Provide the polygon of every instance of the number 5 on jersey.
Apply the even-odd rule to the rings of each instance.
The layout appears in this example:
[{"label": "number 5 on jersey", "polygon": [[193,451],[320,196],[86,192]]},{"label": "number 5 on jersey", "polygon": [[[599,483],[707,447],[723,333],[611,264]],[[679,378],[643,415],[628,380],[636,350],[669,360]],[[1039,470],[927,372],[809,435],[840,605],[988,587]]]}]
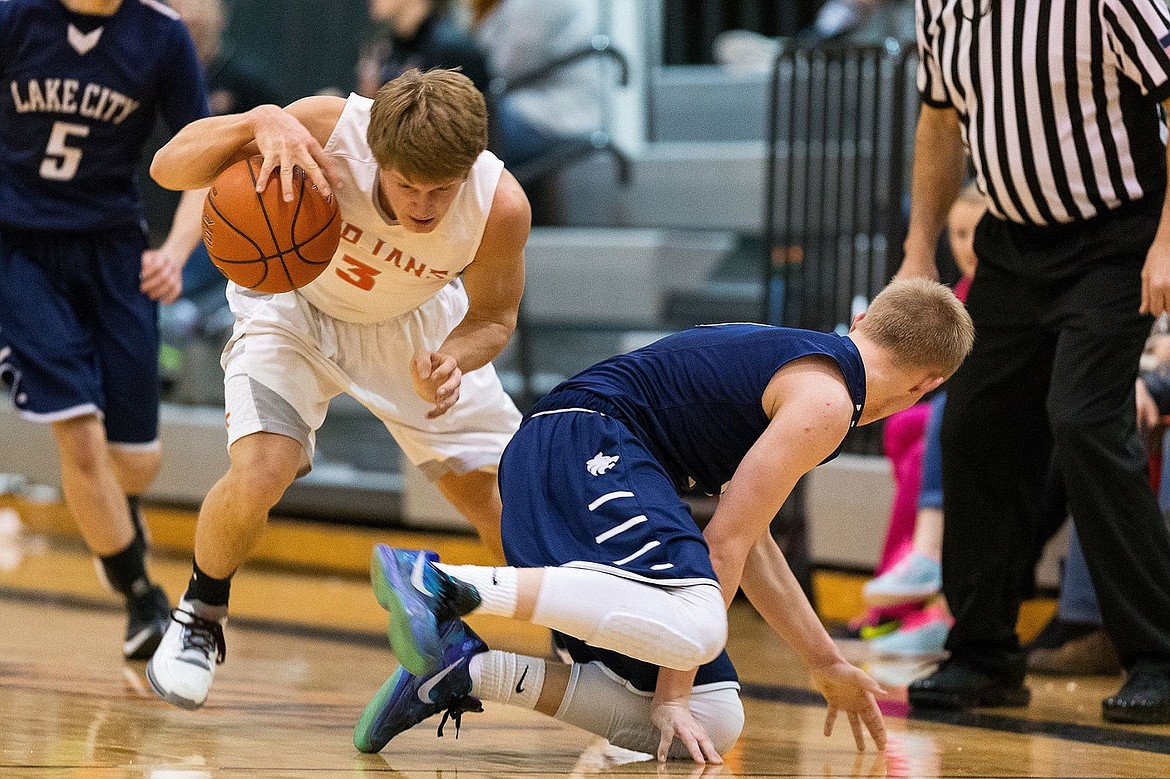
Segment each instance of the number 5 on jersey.
[{"label": "number 5 on jersey", "polygon": [[51,133],[39,171],[42,178],[58,181],[68,181],[74,177],[79,167],[82,156],[82,150],[67,144],[69,136],[86,137],[90,134],[90,126],[59,121],[53,124]]}]

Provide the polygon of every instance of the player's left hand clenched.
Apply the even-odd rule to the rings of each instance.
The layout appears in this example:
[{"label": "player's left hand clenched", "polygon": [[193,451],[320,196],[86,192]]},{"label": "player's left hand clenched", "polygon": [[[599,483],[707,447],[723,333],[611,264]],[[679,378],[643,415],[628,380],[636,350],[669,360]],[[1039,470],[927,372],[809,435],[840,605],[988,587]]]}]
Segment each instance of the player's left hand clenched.
[{"label": "player's left hand clenched", "polygon": [[140,290],[153,300],[166,304],[174,303],[182,293],[182,269],[187,258],[177,256],[172,250],[163,247],[158,249],[147,249],[142,256],[142,267],[140,279]]},{"label": "player's left hand clenched", "polygon": [[884,721],[876,702],[875,695],[885,695],[884,691],[876,681],[859,669],[846,662],[842,661],[813,670],[811,674],[813,686],[825,697],[828,707],[824,730],[826,736],[831,735],[838,713],[842,711],[846,713],[851,725],[858,751],[866,749],[862,723],[869,732],[879,750],[884,749],[887,737]]},{"label": "player's left hand clenched", "polygon": [[444,414],[453,407],[459,398],[462,374],[454,357],[444,353],[418,350],[411,361],[411,371],[415,392],[424,400],[435,405],[426,415],[426,419],[434,419]]}]

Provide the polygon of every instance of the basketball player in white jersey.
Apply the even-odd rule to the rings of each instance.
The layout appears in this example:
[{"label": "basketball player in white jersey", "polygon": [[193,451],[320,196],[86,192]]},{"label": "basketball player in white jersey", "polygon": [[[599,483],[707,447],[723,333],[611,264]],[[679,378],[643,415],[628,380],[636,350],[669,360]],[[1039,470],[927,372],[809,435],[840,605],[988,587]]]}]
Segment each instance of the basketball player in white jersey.
[{"label": "basketball player in white jersey", "polygon": [[487,114],[482,96],[467,78],[453,71],[413,71],[386,84],[374,98],[320,96],[194,122],[157,153],[150,173],[163,187],[184,190],[208,186],[225,167],[252,154],[264,155],[259,190],[278,167],[285,198],[291,199],[291,168],[300,165],[321,189],[338,195],[343,221],[341,242],[330,267],[312,283],[289,294],[260,294],[229,284],[227,293],[237,324],[222,357],[231,468],[204,499],[196,531],[193,574],[162,643],[147,668],[152,686],[165,700],[187,709],[202,706],[225,650],[223,636],[231,577],[262,535],[269,511],[296,477],[310,469],[315,437],[332,396],[347,392],[382,420],[409,459],[424,471],[502,559],[496,465],[521,418],[490,365],[513,333],[524,282],[523,251],[530,229],[530,207],[521,187],[487,148]]}]

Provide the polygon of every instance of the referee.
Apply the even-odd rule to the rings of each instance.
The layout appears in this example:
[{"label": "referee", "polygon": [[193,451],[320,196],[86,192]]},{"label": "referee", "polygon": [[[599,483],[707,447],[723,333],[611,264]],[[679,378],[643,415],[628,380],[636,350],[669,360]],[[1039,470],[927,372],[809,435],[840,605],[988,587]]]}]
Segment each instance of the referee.
[{"label": "referee", "polygon": [[977,331],[974,351],[950,382],[943,424],[944,511],[943,590],[956,619],[946,644],[951,658],[908,689],[911,706],[953,708],[1026,704],[1025,657],[1015,632],[1021,591],[1029,576],[1049,456],[1060,466],[1107,630],[1120,652],[1128,677],[1118,693],[1102,701],[1104,719],[1120,722],[1170,723],[1170,540],[1146,477],[1145,457],[1134,422],[1137,363],[1154,316],[1170,309],[1170,204],[1166,204],[1167,157],[1161,105],[1170,105],[1170,17],[1160,0],[918,0],[919,84],[923,103],[917,131],[909,231],[900,276],[936,276],[934,245],[963,180],[968,152],[990,209],[974,235],[979,267],[967,301]]}]

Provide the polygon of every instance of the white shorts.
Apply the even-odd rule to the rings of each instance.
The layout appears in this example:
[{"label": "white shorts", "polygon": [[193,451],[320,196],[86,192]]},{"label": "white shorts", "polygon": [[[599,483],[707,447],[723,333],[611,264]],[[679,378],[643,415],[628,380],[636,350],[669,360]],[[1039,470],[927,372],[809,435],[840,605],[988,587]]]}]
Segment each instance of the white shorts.
[{"label": "white shorts", "polygon": [[462,473],[498,466],[502,451],[519,425],[520,413],[504,391],[491,364],[463,375],[457,404],[434,421],[424,417],[433,406],[414,393],[409,363],[417,349],[436,350],[465,315],[469,302],[460,282],[454,281],[416,309],[388,322],[358,325],[327,316],[296,294],[267,295],[228,285],[228,301],[236,319],[233,334],[222,355],[229,448],[239,438],[260,431],[282,434],[300,442],[304,448],[301,475],[311,468],[316,431],[324,421],[330,399],[343,392],[355,398],[383,422],[409,460],[434,480],[449,472]]}]

